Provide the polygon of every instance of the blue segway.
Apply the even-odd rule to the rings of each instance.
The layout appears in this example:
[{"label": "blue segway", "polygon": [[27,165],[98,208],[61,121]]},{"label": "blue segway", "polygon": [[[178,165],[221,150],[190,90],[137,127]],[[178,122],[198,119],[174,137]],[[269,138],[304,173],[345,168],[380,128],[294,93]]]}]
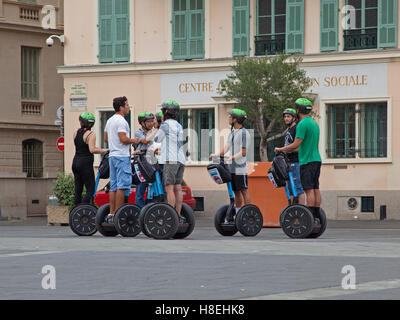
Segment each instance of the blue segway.
[{"label": "blue segway", "polygon": [[[76,235],[81,236],[90,236],[94,235],[97,231],[96,221],[96,217],[98,210],[97,206],[93,202],[90,204],[79,204],[70,212],[69,217],[69,224],[71,229]],[[101,179],[109,179],[109,165],[108,161],[109,157],[109,153],[107,153],[103,156],[99,167],[95,185],[95,192],[92,198],[93,201],[96,195],[98,186]]]},{"label": "blue segway", "polygon": [[263,227],[263,217],[259,208],[254,205],[245,205],[236,214],[235,205],[235,196],[232,188],[231,175],[224,162],[223,158],[221,158],[219,163],[215,163],[208,165],[207,170],[211,178],[218,184],[227,184],[228,192],[231,204],[220,207],[217,211],[214,220],[214,224],[217,231],[219,233],[223,236],[234,236],[238,231],[244,236],[249,237],[253,237],[260,233]]},{"label": "blue segway", "polygon": [[183,203],[181,213],[184,221],[180,223],[178,214],[175,208],[165,202],[164,192],[158,164],[150,164],[143,155],[135,156],[134,167],[134,182],[149,183],[148,194],[148,199],[152,202],[143,207],[140,213],[140,224],[142,228],[142,232],[147,236],[158,240],[171,239],[182,239],[187,238],[193,232],[195,225],[195,217],[192,209],[187,204]]},{"label": "blue segway", "polygon": [[285,234],[289,237],[295,239],[314,238],[318,238],[326,231],[327,223],[326,215],[322,207],[320,210],[320,219],[315,217],[309,208],[304,205],[298,204],[297,200],[298,194],[297,194],[294,182],[292,169],[285,153],[280,152],[275,157],[272,163],[272,167],[268,172],[268,176],[272,184],[277,188],[285,187],[286,194],[288,199],[288,206],[280,213],[280,224]]}]

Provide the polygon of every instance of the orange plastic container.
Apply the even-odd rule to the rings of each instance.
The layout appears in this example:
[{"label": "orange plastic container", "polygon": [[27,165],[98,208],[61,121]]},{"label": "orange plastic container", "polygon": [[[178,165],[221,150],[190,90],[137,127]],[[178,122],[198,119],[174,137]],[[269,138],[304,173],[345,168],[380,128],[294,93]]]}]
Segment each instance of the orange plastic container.
[{"label": "orange plastic container", "polygon": [[273,163],[267,162],[254,163],[254,168],[249,164],[248,186],[252,204],[258,206],[262,213],[264,221],[263,227],[280,227],[279,217],[283,209],[288,206],[288,202],[285,190],[284,188],[275,188],[270,181],[268,177],[268,171],[271,167]]}]

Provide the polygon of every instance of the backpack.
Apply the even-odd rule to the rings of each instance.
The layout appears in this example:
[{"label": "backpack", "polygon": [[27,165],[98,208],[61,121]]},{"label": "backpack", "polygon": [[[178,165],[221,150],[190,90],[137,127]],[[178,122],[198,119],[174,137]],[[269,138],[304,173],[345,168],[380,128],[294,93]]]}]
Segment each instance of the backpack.
[{"label": "backpack", "polygon": [[218,184],[224,184],[231,181],[231,173],[223,162],[219,163],[221,164],[211,164],[207,166],[207,170],[212,179]]},{"label": "backpack", "polygon": [[107,152],[103,157],[99,166],[98,171],[100,175],[100,179],[108,179],[110,174],[109,165],[109,152]]},{"label": "backpack", "polygon": [[133,176],[132,180],[133,184],[137,185],[141,183],[152,183],[156,181],[156,179],[155,174],[158,169],[158,164],[151,164],[147,159],[145,154],[141,154],[134,157],[134,161],[132,163],[132,172]]},{"label": "backpack", "polygon": [[270,168],[268,172],[268,176],[271,182],[276,188],[285,187],[287,182],[289,179],[289,173],[291,169],[286,155],[282,154],[277,154],[279,155],[276,155],[272,163],[272,167]]}]

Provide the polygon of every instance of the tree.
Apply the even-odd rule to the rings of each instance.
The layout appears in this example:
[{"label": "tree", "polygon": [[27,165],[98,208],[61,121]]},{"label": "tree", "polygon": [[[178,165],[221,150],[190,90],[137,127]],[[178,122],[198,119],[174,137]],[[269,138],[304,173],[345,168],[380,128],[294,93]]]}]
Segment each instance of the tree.
[{"label": "tree", "polygon": [[283,54],[273,57],[248,58],[242,57],[237,58],[236,63],[232,68],[232,72],[227,79],[222,82],[220,93],[225,94],[227,99],[238,102],[238,107],[246,111],[249,119],[254,125],[261,138],[260,145],[260,155],[261,161],[268,161],[267,150],[268,137],[277,121],[282,120],[282,113],[287,107],[294,106],[294,102],[305,93],[310,86],[310,82],[304,70],[300,69],[301,57]]}]

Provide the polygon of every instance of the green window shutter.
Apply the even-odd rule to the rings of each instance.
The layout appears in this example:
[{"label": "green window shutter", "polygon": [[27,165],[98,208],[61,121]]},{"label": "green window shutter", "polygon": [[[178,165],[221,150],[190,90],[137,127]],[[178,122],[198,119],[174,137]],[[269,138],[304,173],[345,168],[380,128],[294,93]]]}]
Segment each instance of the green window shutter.
[{"label": "green window shutter", "polygon": [[320,51],[338,51],[338,0],[320,0],[321,12],[320,18],[321,22],[320,27],[321,32],[320,39]]},{"label": "green window shutter", "polygon": [[204,0],[173,0],[172,21],[172,39],[173,43],[172,54],[173,59],[183,59],[204,58]]},{"label": "green window shutter", "polygon": [[113,21],[113,0],[99,0],[99,63],[109,63],[114,61],[113,36],[113,27],[112,29]]},{"label": "green window shutter", "polygon": [[304,51],[304,0],[287,0],[287,5],[286,28],[286,53],[294,53],[298,52],[303,53]]},{"label": "green window shutter", "polygon": [[189,20],[189,29],[188,33],[189,43],[189,58],[204,58],[204,0],[189,0],[190,4],[190,10],[188,13],[189,17],[188,22]]},{"label": "green window shutter", "polygon": [[249,55],[249,0],[234,0],[233,3],[233,56],[244,55]]},{"label": "green window shutter", "polygon": [[388,47],[397,47],[397,32],[398,10],[398,0],[378,0],[378,44],[379,48]]},{"label": "green window shutter", "polygon": [[115,8],[115,13],[114,17],[115,29],[114,41],[115,51],[115,62],[129,62],[130,56],[129,35],[130,37],[129,26],[130,28],[129,9],[129,0],[114,0]]}]

